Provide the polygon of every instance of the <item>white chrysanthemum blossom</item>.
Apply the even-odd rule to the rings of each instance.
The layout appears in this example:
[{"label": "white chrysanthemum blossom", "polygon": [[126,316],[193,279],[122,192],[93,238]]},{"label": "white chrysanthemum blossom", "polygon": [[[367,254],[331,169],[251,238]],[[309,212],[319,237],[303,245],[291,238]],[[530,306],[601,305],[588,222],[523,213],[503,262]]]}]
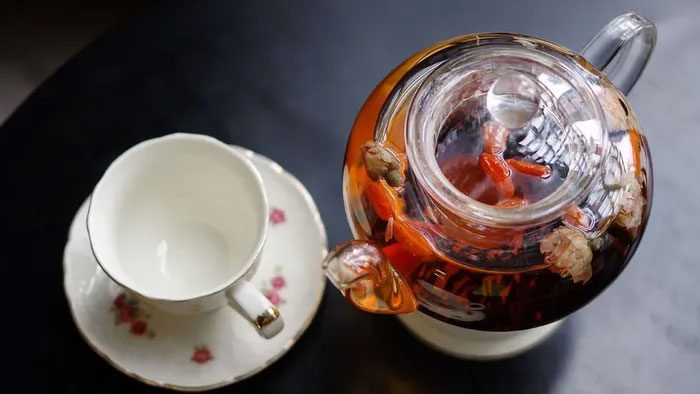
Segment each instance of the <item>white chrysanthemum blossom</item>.
[{"label": "white chrysanthemum blossom", "polygon": [[645,202],[642,192],[642,188],[640,183],[633,172],[629,172],[622,176],[618,184],[621,188],[620,205],[619,212],[615,219],[616,224],[628,230],[634,230],[641,224],[643,209]]},{"label": "white chrysanthemum blossom", "polygon": [[590,246],[593,251],[596,251],[602,249],[602,248],[605,244],[603,237],[599,237],[590,241]]},{"label": "white chrysanthemum blossom", "polygon": [[563,277],[571,276],[574,283],[581,282],[586,283],[592,276],[592,268],[591,263],[593,255],[588,239],[581,232],[564,226],[557,228],[543,238],[540,244],[540,251],[545,257],[545,263],[549,265],[549,270]]}]

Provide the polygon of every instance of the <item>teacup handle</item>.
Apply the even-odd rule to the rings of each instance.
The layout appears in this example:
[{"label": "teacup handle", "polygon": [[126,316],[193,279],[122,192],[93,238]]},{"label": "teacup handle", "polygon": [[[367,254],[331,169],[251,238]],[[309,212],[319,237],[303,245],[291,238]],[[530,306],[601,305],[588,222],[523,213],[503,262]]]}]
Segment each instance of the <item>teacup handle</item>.
[{"label": "teacup handle", "polygon": [[621,15],[612,20],[600,31],[593,38],[579,53],[590,63],[605,73],[610,81],[616,85],[619,90],[625,94],[629,93],[644,69],[651,55],[657,39],[657,30],[653,22],[634,12],[630,12]]},{"label": "teacup handle", "polygon": [[256,287],[249,282],[244,280],[239,280],[225,292],[229,302],[233,304],[256,328],[260,335],[268,339],[272,338],[280,332],[284,327],[284,323],[279,311],[276,306],[269,301]]}]

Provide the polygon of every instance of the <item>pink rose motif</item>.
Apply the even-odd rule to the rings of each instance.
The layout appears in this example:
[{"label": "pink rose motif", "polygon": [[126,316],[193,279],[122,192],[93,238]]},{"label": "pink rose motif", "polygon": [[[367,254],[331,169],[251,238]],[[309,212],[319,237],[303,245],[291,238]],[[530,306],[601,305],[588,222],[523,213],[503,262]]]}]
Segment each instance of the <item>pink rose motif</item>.
[{"label": "pink rose motif", "polygon": [[211,353],[210,349],[205,346],[199,346],[201,347],[196,347],[194,352],[191,358],[192,361],[199,364],[204,364],[208,362],[214,358]]},{"label": "pink rose motif", "polygon": [[118,295],[113,302],[114,307],[116,308],[120,308],[124,307],[126,300],[126,294],[124,293],[122,293]]},{"label": "pink rose motif", "polygon": [[269,218],[270,222],[274,225],[276,225],[284,223],[286,219],[284,211],[278,208],[273,208],[271,212],[270,213]]},{"label": "pink rose motif", "polygon": [[278,292],[276,289],[274,289],[267,292],[266,296],[270,302],[276,306],[279,306],[282,302],[283,301]]},{"label": "pink rose motif", "polygon": [[278,290],[284,288],[286,285],[286,281],[284,277],[280,275],[277,276],[271,279],[271,284],[273,288]]},{"label": "pink rose motif", "polygon": [[137,320],[131,325],[130,332],[134,335],[142,335],[146,332],[147,328],[147,324],[146,322],[141,320]]},{"label": "pink rose motif", "polygon": [[130,324],[136,320],[136,316],[139,310],[130,305],[126,305],[118,310],[119,316],[119,322],[124,323]]},{"label": "pink rose motif", "polygon": [[156,334],[150,330],[146,320],[150,318],[148,314],[143,312],[139,305],[138,301],[130,297],[126,293],[121,293],[113,300],[113,304],[110,310],[114,313],[115,319],[115,324],[118,325],[124,324],[130,326],[130,333],[135,336],[144,336],[152,339]]}]

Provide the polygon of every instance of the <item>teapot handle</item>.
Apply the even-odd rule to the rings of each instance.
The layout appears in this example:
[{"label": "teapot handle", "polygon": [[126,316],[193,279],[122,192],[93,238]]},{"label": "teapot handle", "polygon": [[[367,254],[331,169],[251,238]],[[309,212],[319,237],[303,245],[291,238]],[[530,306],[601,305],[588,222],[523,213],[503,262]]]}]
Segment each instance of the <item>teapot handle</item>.
[{"label": "teapot handle", "polygon": [[628,12],[617,17],[608,23],[602,30],[598,32],[582,50],[580,54],[593,65],[605,73],[610,81],[614,83],[623,94],[628,94],[643,71],[651,55],[657,39],[657,29],[653,22],[634,12]]}]

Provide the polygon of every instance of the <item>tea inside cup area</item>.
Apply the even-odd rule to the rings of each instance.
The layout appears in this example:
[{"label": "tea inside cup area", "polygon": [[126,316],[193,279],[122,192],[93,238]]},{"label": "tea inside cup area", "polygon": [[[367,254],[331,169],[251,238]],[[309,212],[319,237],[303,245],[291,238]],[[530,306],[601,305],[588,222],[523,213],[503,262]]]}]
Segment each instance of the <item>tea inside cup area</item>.
[{"label": "tea inside cup area", "polygon": [[259,176],[246,160],[224,144],[208,137],[179,134],[145,142],[128,151],[115,161],[105,174],[93,193],[88,223],[94,253],[103,268],[115,281],[146,297],[169,300],[184,300],[211,294],[224,288],[246,272],[258,255],[264,239],[267,213],[266,199]]}]

